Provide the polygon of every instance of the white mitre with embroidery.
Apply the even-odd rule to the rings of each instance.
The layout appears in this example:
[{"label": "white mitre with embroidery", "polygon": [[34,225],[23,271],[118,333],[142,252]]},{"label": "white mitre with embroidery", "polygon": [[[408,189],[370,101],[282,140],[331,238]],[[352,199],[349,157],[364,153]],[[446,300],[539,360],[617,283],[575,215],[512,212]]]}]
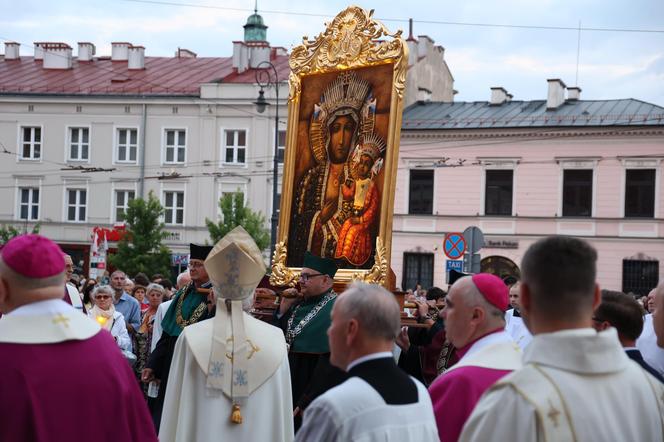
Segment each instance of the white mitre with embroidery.
[{"label": "white mitre with embroidery", "polygon": [[[242,311],[243,300],[253,296],[256,287],[266,272],[262,254],[249,234],[241,227],[237,227],[218,242],[209,254],[204,264],[217,296],[216,313],[213,321],[203,321],[200,327],[188,327],[187,334],[189,344],[198,364],[207,376],[207,388],[219,391],[231,399],[233,406],[231,420],[235,423],[241,423],[240,406],[246,403],[249,396],[273,375],[283,361],[286,354],[286,344],[281,330],[248,315]],[[210,327],[212,327],[212,339],[210,339]]]}]

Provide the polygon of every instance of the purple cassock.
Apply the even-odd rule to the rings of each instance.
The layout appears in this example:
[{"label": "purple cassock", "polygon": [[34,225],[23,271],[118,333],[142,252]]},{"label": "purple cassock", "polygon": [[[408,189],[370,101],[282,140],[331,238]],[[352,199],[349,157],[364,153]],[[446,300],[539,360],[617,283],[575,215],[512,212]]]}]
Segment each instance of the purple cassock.
[{"label": "purple cassock", "polygon": [[134,375],[111,335],[103,329],[88,339],[41,344],[23,344],[0,342],[0,434],[0,442],[31,441],[106,441],[110,442],[131,441],[157,441],[150,415]]}]

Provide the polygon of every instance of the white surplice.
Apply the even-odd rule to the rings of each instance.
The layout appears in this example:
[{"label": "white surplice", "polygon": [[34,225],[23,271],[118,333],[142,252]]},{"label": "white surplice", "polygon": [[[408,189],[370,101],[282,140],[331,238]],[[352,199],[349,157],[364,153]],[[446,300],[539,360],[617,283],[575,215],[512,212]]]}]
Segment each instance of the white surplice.
[{"label": "white surplice", "polygon": [[506,325],[505,330],[515,343],[523,350],[529,345],[532,339],[532,335],[525,325],[522,317],[518,316],[514,316],[514,309],[508,309],[505,314],[505,319]]},{"label": "white surplice", "polygon": [[519,442],[544,441],[643,441],[656,442],[664,440],[664,386],[627,357],[618,340],[616,330],[612,328],[599,333],[592,329],[567,330],[551,333],[536,335],[524,354],[524,367],[498,381],[481,399],[464,427],[460,441],[494,440]]},{"label": "white surplice", "polygon": [[[235,424],[230,421],[232,406],[231,400],[220,391],[209,390],[206,385],[214,320],[207,320],[186,327],[177,341],[170,370],[159,434],[159,442],[216,442],[221,440],[236,441],[293,441],[294,435],[290,373],[285,341],[281,330],[245,314],[247,335],[258,350],[252,361],[260,361],[261,353],[277,351],[281,360],[275,364],[276,368],[250,395],[245,404],[241,405],[242,424]],[[217,311],[218,315],[224,312]]]},{"label": "white surplice", "polygon": [[358,377],[352,377],[319,397],[305,410],[306,434],[301,434],[304,428],[298,433],[298,440],[322,442],[383,441],[399,441],[438,442],[439,438],[430,398],[426,389],[419,381],[413,379],[418,389],[418,402],[404,405],[388,405],[377,391],[364,380]]},{"label": "white surplice", "polygon": [[659,347],[657,344],[657,337],[654,330],[652,314],[647,314],[644,318],[644,324],[642,333],[636,342],[637,347],[641,353],[645,362],[649,365],[663,376],[664,376],[664,348]]}]

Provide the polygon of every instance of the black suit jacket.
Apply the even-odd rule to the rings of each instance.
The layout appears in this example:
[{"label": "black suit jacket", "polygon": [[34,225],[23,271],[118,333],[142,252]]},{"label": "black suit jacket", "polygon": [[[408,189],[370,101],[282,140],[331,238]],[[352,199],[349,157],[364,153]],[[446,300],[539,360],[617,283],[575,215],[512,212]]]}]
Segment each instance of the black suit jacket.
[{"label": "black suit jacket", "polygon": [[353,367],[348,373],[349,377],[356,376],[362,379],[371,385],[381,396],[386,403],[392,405],[404,405],[418,402],[418,391],[417,386],[413,380],[402,370],[397,365],[392,357],[384,357],[386,358],[373,359],[359,364]]},{"label": "black suit jacket", "polygon": [[661,382],[664,383],[664,378],[644,360],[639,350],[636,349],[625,350],[628,357],[638,363],[645,370]]}]

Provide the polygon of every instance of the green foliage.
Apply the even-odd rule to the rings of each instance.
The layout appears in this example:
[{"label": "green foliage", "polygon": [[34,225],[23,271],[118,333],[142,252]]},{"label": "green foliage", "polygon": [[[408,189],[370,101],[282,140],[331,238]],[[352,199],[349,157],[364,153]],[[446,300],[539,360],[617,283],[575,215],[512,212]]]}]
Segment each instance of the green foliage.
[{"label": "green foliage", "polygon": [[38,234],[40,230],[40,224],[38,223],[32,227],[31,231],[28,231],[27,226],[22,228],[18,228],[12,225],[4,225],[0,226],[0,245],[3,245],[13,238],[20,235],[28,233],[33,234]]},{"label": "green foliage", "polygon": [[222,215],[220,220],[216,223],[206,217],[205,221],[213,243],[217,242],[233,229],[238,226],[242,226],[253,238],[260,250],[266,249],[270,244],[270,231],[265,227],[266,221],[265,217],[262,213],[253,211],[244,204],[244,195],[238,190],[237,192],[224,195],[219,201],[219,205]]},{"label": "green foliage", "polygon": [[170,274],[170,251],[162,242],[166,235],[164,231],[164,224],[159,220],[165,209],[151,191],[147,199],[137,198],[129,202],[125,215],[125,220],[127,227],[127,232],[123,238],[118,244],[118,250],[116,254],[109,257],[109,262],[115,267],[132,276],[139,272],[143,272],[147,275],[152,275],[156,273]]}]

